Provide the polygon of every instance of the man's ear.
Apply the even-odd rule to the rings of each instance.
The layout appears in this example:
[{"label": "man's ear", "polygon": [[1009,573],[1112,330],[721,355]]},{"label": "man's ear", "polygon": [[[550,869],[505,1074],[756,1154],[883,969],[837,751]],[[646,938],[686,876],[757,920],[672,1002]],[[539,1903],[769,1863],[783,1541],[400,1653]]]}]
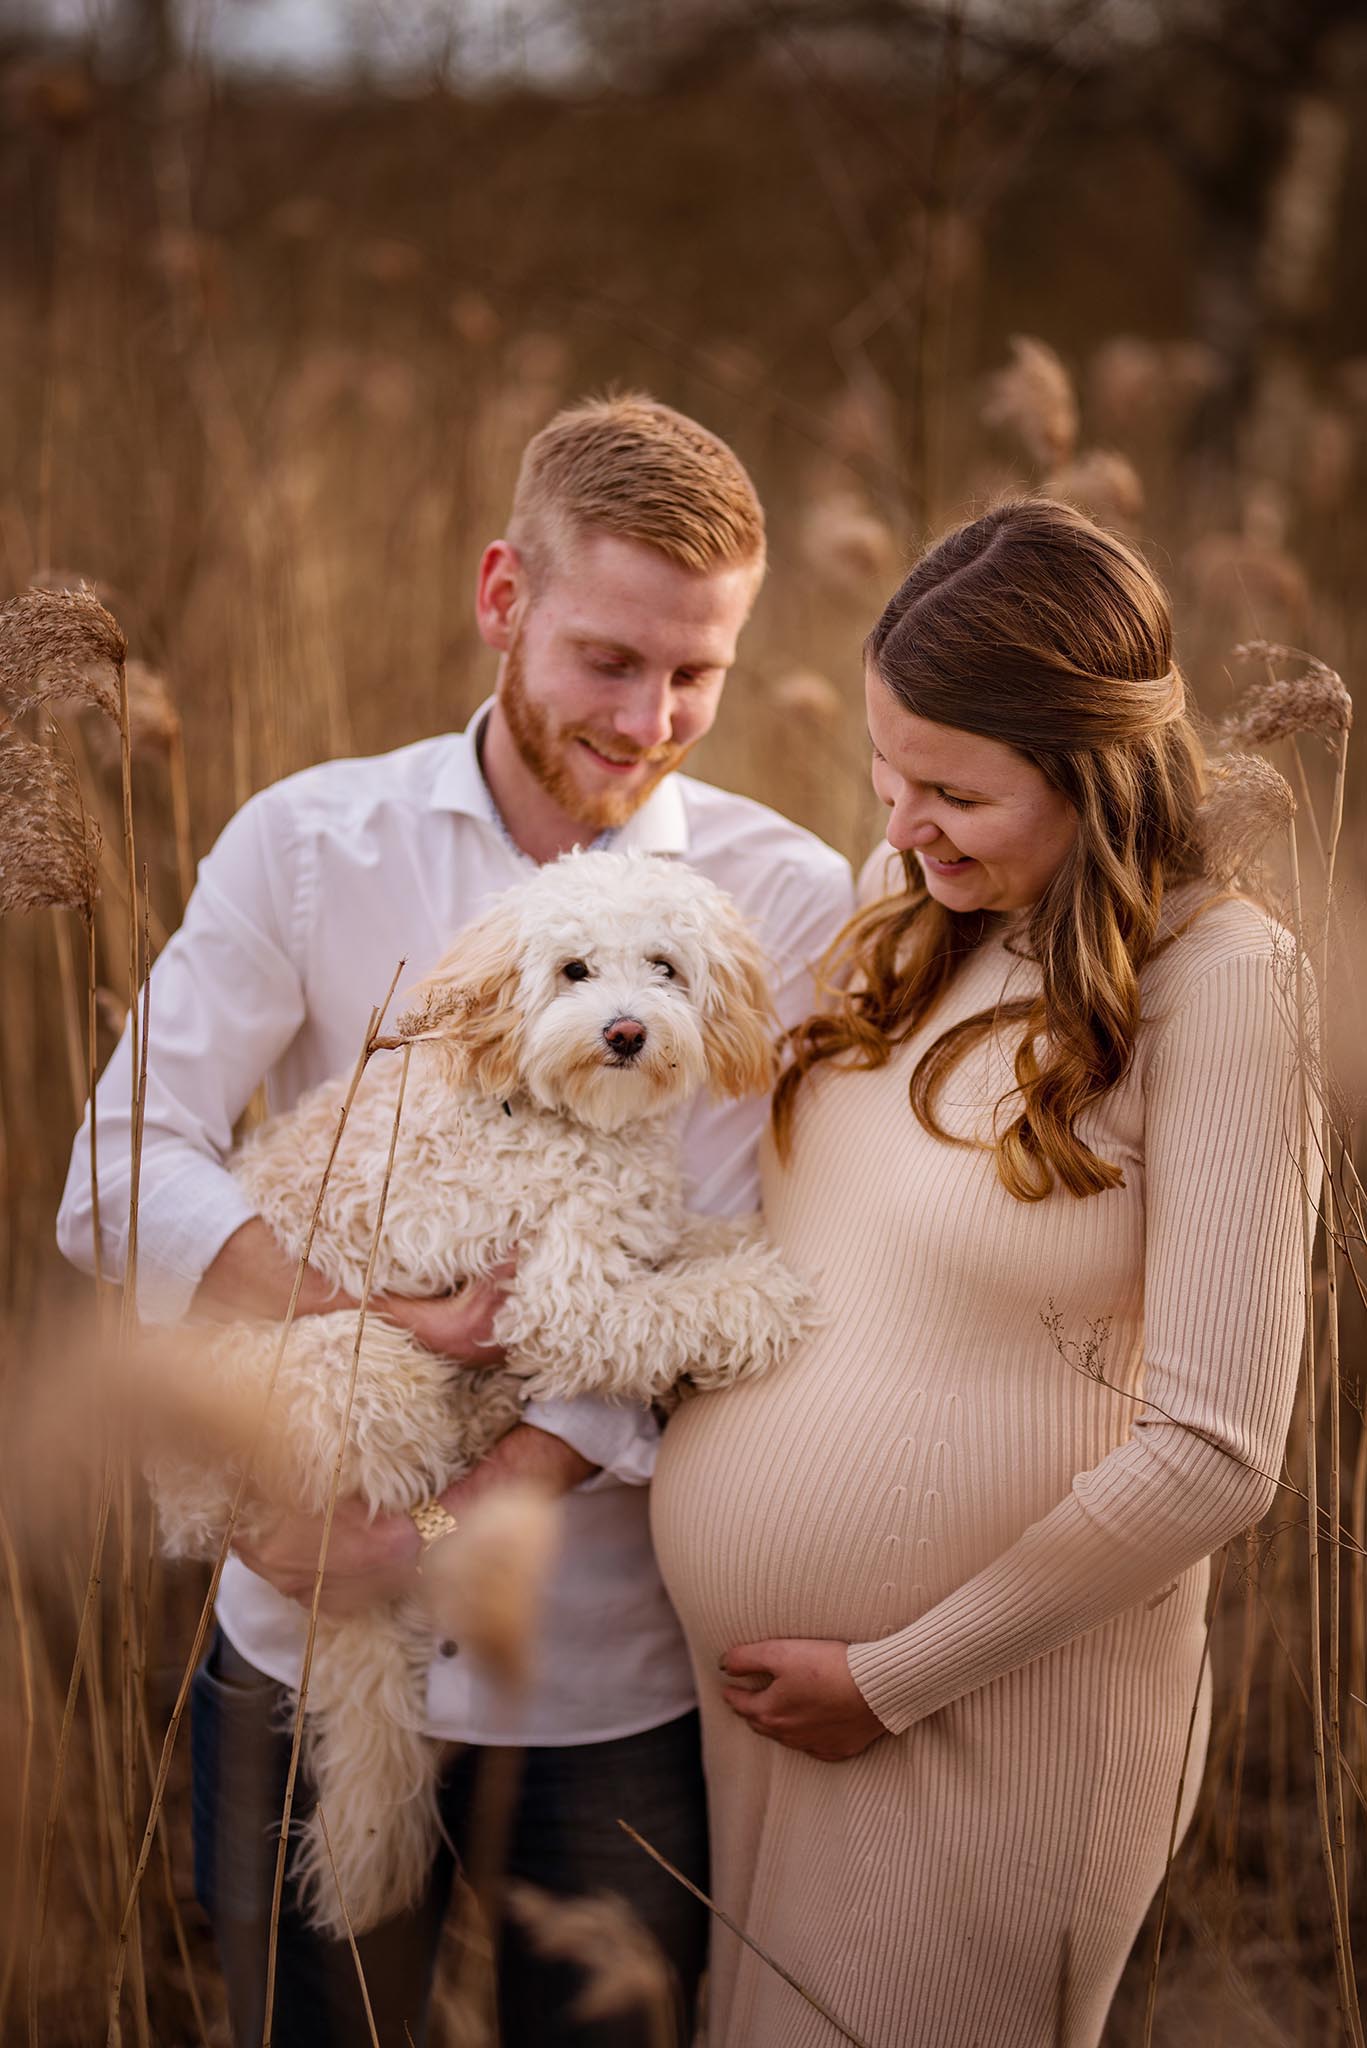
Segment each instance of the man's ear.
[{"label": "man's ear", "polygon": [[739,1098],[769,1090],[777,1072],[777,1020],[771,1007],[764,956],[743,918],[728,905],[713,937],[708,963],[708,982],[703,1002],[702,1034],[711,1094]]},{"label": "man's ear", "polygon": [[495,1099],[509,1095],[519,1082],[523,1017],[518,1002],[517,922],[508,909],[498,906],[467,928],[435,970],[410,992],[411,1006],[399,1023],[403,1035],[421,1038],[435,1047],[449,1083]]},{"label": "man's ear", "polygon": [[490,543],[484,550],[478,570],[475,611],[477,628],[485,644],[501,653],[508,652],[514,641],[525,608],[528,591],[527,572],[521,555],[509,540],[500,538]]}]

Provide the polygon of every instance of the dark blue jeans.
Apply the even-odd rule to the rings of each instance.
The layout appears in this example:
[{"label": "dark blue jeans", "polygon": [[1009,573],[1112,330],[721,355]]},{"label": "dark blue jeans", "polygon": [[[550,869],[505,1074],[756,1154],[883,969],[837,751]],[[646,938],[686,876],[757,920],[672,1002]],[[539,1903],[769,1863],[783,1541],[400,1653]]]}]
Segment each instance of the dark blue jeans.
[{"label": "dark blue jeans", "polygon": [[[381,2048],[422,2048],[439,1939],[457,1868],[487,1844],[490,1807],[504,1813],[502,1872],[562,1896],[608,1890],[623,1895],[658,1940],[674,1969],[679,2048],[691,2041],[697,1989],[706,1954],[707,1912],[614,1824],[620,1814],[699,1885],[707,1885],[705,1798],[696,1713],[642,1734],[604,1743],[520,1753],[467,1747],[456,1752],[442,1782],[442,1814],[452,1847],[440,1850],[421,1904],[359,1938],[358,1945]],[[196,1675],[192,1693],[193,1816],[196,1890],[213,1927],[223,1968],[234,2037],[240,2048],[258,2048],[262,2037],[270,1902],[290,1743],[287,1690],[243,1659],[220,1632]],[[287,1876],[278,1939],[273,2041],[286,2048],[369,2048],[369,2033],[350,1949],[311,1930],[298,1911]],[[498,2015],[503,2048],[646,2048],[651,2038],[646,2015],[577,2023],[569,2011],[584,1981],[577,1966],[536,1957],[515,1920],[500,1915],[497,1966]],[[302,1773],[294,1800],[296,1821],[308,1813],[313,1799]]]}]

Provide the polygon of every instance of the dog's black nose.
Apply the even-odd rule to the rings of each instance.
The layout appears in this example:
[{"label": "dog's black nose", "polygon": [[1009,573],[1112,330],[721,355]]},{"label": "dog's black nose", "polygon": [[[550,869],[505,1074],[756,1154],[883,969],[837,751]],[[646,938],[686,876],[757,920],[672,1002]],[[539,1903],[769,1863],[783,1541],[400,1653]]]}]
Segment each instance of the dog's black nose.
[{"label": "dog's black nose", "polygon": [[610,1050],[620,1058],[630,1059],[639,1054],[646,1041],[646,1028],[636,1019],[629,1017],[619,1017],[603,1029],[603,1036]]}]

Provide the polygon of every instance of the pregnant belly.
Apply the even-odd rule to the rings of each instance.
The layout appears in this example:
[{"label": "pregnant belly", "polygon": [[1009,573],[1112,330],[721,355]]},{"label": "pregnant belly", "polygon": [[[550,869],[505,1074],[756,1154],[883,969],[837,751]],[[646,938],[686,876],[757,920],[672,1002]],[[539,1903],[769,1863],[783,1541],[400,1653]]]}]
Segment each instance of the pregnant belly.
[{"label": "pregnant belly", "polygon": [[915,1389],[893,1402],[795,1404],[792,1366],[767,1381],[693,1399],[675,1414],[665,1432],[652,1489],[652,1525],[664,1580],[700,1661],[737,1642],[787,1636],[863,1639],[905,1624],[943,1595],[959,1549],[948,1526],[945,1495],[953,1489],[955,1401],[937,1403]]},{"label": "pregnant belly", "polygon": [[1048,1379],[1023,1367],[1017,1346],[977,1343],[948,1363],[902,1330],[897,1342],[852,1353],[824,1332],[766,1379],[686,1402],[666,1428],[651,1493],[654,1541],[664,1580],[700,1662],[736,1642],[790,1636],[866,1640],[905,1626],[974,1575],[1068,1494],[1075,1474],[1092,1468],[1132,1425],[1125,1399],[1055,1361]]}]

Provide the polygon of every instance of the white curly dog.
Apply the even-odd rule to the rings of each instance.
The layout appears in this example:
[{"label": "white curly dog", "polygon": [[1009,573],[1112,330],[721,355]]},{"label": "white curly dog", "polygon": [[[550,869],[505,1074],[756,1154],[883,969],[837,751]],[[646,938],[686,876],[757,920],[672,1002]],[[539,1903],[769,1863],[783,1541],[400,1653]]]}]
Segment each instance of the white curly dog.
[{"label": "white curly dog", "polygon": [[[494,1325],[507,1370],[456,1369],[373,1312],[364,1323],[340,1485],[378,1511],[407,1511],[448,1486],[514,1423],[525,1397],[599,1394],[647,1404],[686,1378],[697,1389],[716,1389],[771,1367],[813,1322],[812,1296],[749,1224],[692,1217],[684,1208],[676,1111],[700,1089],[737,1098],[766,1089],[774,1071],[773,1030],[760,951],[733,903],[693,868],[658,857],[593,852],[566,856],[497,900],[416,992],[416,1007],[399,1025],[413,1050],[371,1287],[413,1297],[436,1297],[516,1256],[516,1275]],[[305,1711],[309,1764],[331,1840],[331,1859],[315,1813],[302,1829],[295,1871],[314,1922],[334,1933],[367,1928],[418,1899],[437,1845],[439,1745],[420,1732],[433,1627],[420,1603],[406,1598],[342,1620],[321,1616]],[[323,1512],[331,1486],[356,1344],[355,1311],[301,1317],[287,1332],[266,1427],[273,1492],[306,1511]],[[394,1129],[402,1052],[372,1054],[349,1113],[314,1237],[310,1262],[341,1289],[362,1296]],[[305,1242],[348,1083],[335,1080],[253,1134],[229,1163],[283,1248],[296,1258]],[[149,1474],[170,1555],[217,1555],[239,1475],[230,1456],[164,1453]],[[224,1392],[262,1390],[280,1349],[278,1324],[238,1322],[212,1335],[207,1367]]]}]

